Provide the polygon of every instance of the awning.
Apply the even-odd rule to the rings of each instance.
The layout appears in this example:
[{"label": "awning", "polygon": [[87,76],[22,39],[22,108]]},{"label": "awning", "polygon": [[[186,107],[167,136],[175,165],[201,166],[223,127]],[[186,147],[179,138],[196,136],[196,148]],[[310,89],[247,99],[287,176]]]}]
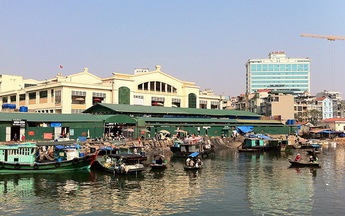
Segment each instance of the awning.
[{"label": "awning", "polygon": [[130,128],[127,128],[123,129],[123,131],[134,132],[134,129]]},{"label": "awning", "polygon": [[228,126],[225,126],[221,129],[224,130],[229,130],[232,129]]},{"label": "awning", "polygon": [[163,133],[170,134],[170,132],[166,130],[161,130],[158,132]]},{"label": "awning", "polygon": [[174,130],[175,132],[180,133],[186,133],[188,132],[183,130],[179,129],[178,130]]},{"label": "awning", "polygon": [[237,129],[241,131],[243,133],[245,133],[252,132],[254,127],[252,126],[238,126]]}]

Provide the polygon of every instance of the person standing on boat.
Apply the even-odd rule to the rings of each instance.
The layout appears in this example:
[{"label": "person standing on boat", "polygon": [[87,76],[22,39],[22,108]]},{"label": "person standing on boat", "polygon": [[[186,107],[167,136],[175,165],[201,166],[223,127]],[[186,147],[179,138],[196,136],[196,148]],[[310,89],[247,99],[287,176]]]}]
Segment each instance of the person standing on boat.
[{"label": "person standing on boat", "polygon": [[298,153],[295,158],[295,161],[300,161],[302,159],[300,155],[300,153]]}]

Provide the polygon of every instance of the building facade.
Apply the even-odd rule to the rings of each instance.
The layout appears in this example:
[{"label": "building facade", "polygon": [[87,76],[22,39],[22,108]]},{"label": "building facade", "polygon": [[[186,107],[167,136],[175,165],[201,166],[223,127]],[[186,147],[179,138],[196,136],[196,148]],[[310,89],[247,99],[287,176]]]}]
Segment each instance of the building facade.
[{"label": "building facade", "polygon": [[333,117],[340,118],[344,117],[343,116],[342,99],[342,94],[339,92],[333,91],[329,91],[325,90],[322,92],[320,92],[316,94],[316,97],[319,98],[327,97],[331,99],[332,100],[333,112]]},{"label": "building facade", "polygon": [[266,89],[289,93],[296,95],[301,94],[304,92],[310,92],[310,58],[287,58],[285,52],[271,52],[268,59],[249,59],[246,64],[246,93],[252,93],[257,91],[260,89]]},{"label": "building facade", "polygon": [[269,94],[260,105],[261,111],[261,113],[267,116],[275,118],[280,121],[285,122],[290,119],[294,119],[294,99],[293,95],[278,93],[280,94]]},{"label": "building facade", "polygon": [[161,71],[161,67],[156,64],[156,69],[152,71],[146,68],[138,68],[134,70],[134,74],[113,73],[111,77],[105,78],[101,78],[90,73],[86,67],[83,72],[65,76],[59,73],[54,78],[41,81],[25,80],[19,76],[12,76],[12,79],[16,78],[15,85],[5,84],[11,80],[10,74],[1,84],[0,100],[2,111],[14,109],[18,110],[21,107],[27,107],[28,112],[47,113],[59,113],[63,114],[76,113],[80,113],[95,104],[100,103],[126,104],[135,105],[192,108],[215,109],[221,109],[222,96],[216,95],[211,91],[204,92],[197,86],[193,82],[183,81],[169,75]]}]

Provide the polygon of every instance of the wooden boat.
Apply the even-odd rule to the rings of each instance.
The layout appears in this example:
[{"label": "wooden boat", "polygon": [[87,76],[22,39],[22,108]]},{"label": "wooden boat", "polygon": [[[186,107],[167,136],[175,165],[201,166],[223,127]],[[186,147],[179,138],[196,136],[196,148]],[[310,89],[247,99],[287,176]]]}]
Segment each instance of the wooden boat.
[{"label": "wooden boat", "polygon": [[94,161],[92,161],[92,166],[97,167],[107,172],[117,174],[139,174],[145,171],[145,166],[141,163],[146,160],[146,158],[139,154],[108,154],[110,155],[105,155],[102,157],[96,157]]},{"label": "wooden boat", "polygon": [[[185,164],[184,165],[184,170],[198,170],[203,168],[203,164],[201,160],[197,157],[201,155],[197,152],[193,152],[195,153],[190,154]],[[192,164],[192,166],[190,162],[194,162]]]},{"label": "wooden boat", "polygon": [[255,152],[274,151],[280,151],[281,149],[282,143],[284,143],[284,140],[276,139],[272,139],[266,136],[261,135],[265,138],[263,138],[259,136],[245,138],[241,145],[239,146],[238,147],[238,151],[241,152]]},{"label": "wooden boat", "polygon": [[163,170],[167,168],[167,162],[164,156],[162,155],[158,155],[156,159],[152,161],[149,165],[150,166],[152,170]]},{"label": "wooden boat", "polygon": [[199,153],[201,157],[207,157],[214,153],[215,153],[214,147],[210,144],[206,144],[202,139],[197,140],[189,139],[186,138],[184,141],[180,140],[175,140],[174,142],[174,146],[171,146],[170,149],[173,153],[173,157],[182,158],[188,158],[189,155],[194,152],[198,152]]},{"label": "wooden boat", "polygon": [[89,155],[80,151],[80,146],[76,145],[71,145],[67,146],[59,145],[55,143],[51,143],[51,146],[46,147],[50,143],[45,143],[44,146],[39,146],[35,143],[28,143],[19,144],[1,145],[0,148],[0,173],[12,173],[35,172],[50,172],[72,170],[77,169],[90,168],[90,163],[93,159],[94,155]]},{"label": "wooden boat", "polygon": [[289,161],[291,165],[291,167],[308,167],[321,168],[321,164],[320,166],[319,162],[304,162],[296,161],[289,159]]},{"label": "wooden boat", "polygon": [[199,170],[203,168],[202,165],[198,167],[194,166],[193,167],[185,165],[184,166],[184,170]]}]

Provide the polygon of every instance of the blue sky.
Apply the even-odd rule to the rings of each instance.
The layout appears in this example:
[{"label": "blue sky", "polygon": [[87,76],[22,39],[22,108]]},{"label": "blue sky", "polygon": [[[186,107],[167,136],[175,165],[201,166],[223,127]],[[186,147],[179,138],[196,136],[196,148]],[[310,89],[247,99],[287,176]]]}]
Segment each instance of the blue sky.
[{"label": "blue sky", "polygon": [[267,58],[270,51],[285,51],[288,57],[295,58],[309,57],[311,61],[311,93],[315,94],[320,91],[327,90],[339,91],[345,93],[344,77],[345,61],[345,41],[336,41],[332,42],[322,39],[300,37],[300,33],[345,36],[345,1],[341,0],[326,1],[322,0],[293,0],[285,1],[263,0],[258,1],[240,0],[236,1],[226,0],[182,0],[164,1],[160,0],[132,1],[102,0],[98,1],[78,0],[0,0],[0,74],[22,75],[26,78],[32,78],[40,80],[54,77],[60,70],[58,65],[63,65],[62,74],[68,75],[83,71],[83,67],[88,67],[90,72],[102,78],[109,77],[115,72],[132,74],[134,68],[147,68],[154,70],[157,64],[161,65],[161,70],[166,73],[182,80],[195,82],[202,90],[210,88],[218,94],[236,96],[245,92],[245,63],[252,58]]}]

